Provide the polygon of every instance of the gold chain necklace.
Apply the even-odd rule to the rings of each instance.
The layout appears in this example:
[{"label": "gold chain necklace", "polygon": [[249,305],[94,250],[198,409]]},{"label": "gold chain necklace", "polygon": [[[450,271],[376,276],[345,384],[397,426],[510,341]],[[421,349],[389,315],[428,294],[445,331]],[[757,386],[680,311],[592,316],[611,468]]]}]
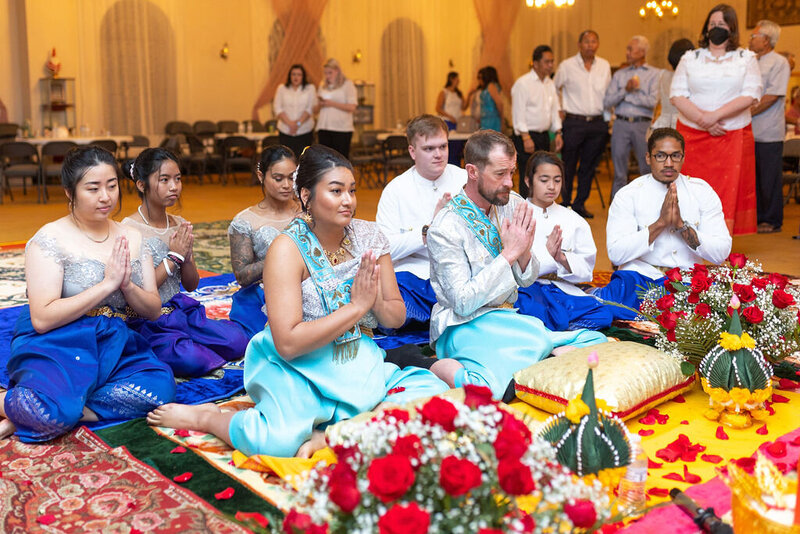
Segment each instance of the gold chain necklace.
[{"label": "gold chain necklace", "polygon": [[348,237],[344,237],[340,243],[340,247],[334,251],[329,251],[322,249],[331,265],[338,265],[344,261],[347,253],[345,246],[349,246],[351,243]]},{"label": "gold chain necklace", "polygon": [[99,244],[107,241],[110,235],[111,226],[109,222],[107,229],[107,233],[105,237],[99,240],[94,238],[82,229],[73,213],[72,218],[74,223],[81,233],[89,239],[94,242]]}]

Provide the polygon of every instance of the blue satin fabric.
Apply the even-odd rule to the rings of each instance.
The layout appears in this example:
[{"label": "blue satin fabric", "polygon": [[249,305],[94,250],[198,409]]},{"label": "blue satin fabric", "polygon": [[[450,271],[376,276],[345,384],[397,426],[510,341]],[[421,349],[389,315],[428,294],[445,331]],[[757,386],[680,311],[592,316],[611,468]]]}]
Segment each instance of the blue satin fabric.
[{"label": "blue satin fabric", "polygon": [[465,371],[455,385],[459,387],[467,383],[489,387],[495,399],[501,399],[515,372],[525,368],[547,357],[555,347],[566,345],[581,347],[606,342],[607,338],[602,334],[588,330],[560,331],[550,331],[538,318],[522,315],[510,309],[497,309],[484,314],[466,323],[449,326],[437,340],[435,347],[438,358],[452,358],[464,365]]},{"label": "blue satin fabric", "polygon": [[[412,368],[401,370],[394,364],[383,362],[385,354],[367,335],[360,337],[357,355],[352,360],[333,363],[335,344],[331,343],[288,362],[277,353],[269,326],[251,340],[246,352],[244,385],[247,392],[256,404],[255,408],[237,412],[231,420],[229,428],[230,439],[235,448],[247,455],[263,454],[281,457],[292,457],[301,445],[310,438],[312,431],[372,409],[383,400],[400,403],[441,393],[448,389],[447,385],[426,369]],[[405,389],[386,396],[392,388]]]},{"label": "blue satin fabric", "polygon": [[238,359],[243,356],[249,339],[241,326],[231,321],[207,319],[204,306],[197,301],[181,293],[177,293],[166,305],[175,308],[171,313],[164,314],[155,321],[150,321],[140,318],[128,319],[128,325],[148,340],[153,351],[159,359],[171,367],[176,377],[198,377],[222,366],[227,361]]},{"label": "blue satin fabric", "polygon": [[245,330],[248,340],[263,330],[267,322],[267,316],[262,309],[265,304],[265,295],[260,283],[254,283],[249,286],[241,288],[232,296],[232,304],[229,316],[230,320],[239,324]]},{"label": "blue satin fabric", "polygon": [[24,442],[36,442],[49,440],[72,429],[81,419],[84,406],[90,409],[102,420],[116,420],[142,417],[161,404],[171,402],[175,395],[175,381],[171,369],[164,363],[158,360],[143,337],[129,328],[121,318],[84,316],[66,325],[42,334],[37,333],[31,324],[29,307],[25,306],[16,323],[10,358],[7,365],[10,386],[4,404],[6,415],[16,425],[18,438]]},{"label": "blue satin fabric", "polygon": [[542,321],[547,328],[553,330],[567,330],[581,328],[586,328],[595,330],[610,326],[614,319],[621,318],[622,313],[630,313],[625,310],[612,305],[605,305],[590,296],[577,296],[568,294],[552,284],[543,284],[537,282],[526,288],[518,288],[518,298],[515,304],[519,309],[520,313],[538,318]]},{"label": "blue satin fabric", "polygon": [[[658,279],[652,279],[635,271],[629,270],[619,270],[614,272],[609,282],[606,286],[599,288],[594,291],[594,295],[605,300],[620,303],[638,310],[641,303],[641,299],[637,293],[645,290],[652,285],[662,286],[667,277],[662,277]],[[628,320],[635,320],[639,315],[621,308],[610,306],[615,309],[615,319]]]},{"label": "blue satin fabric", "polygon": [[429,280],[424,280],[409,272],[402,271],[396,273],[398,287],[406,307],[406,321],[403,326],[407,326],[410,322],[415,321],[422,323],[426,323],[430,320],[431,312],[433,306],[437,300]]}]

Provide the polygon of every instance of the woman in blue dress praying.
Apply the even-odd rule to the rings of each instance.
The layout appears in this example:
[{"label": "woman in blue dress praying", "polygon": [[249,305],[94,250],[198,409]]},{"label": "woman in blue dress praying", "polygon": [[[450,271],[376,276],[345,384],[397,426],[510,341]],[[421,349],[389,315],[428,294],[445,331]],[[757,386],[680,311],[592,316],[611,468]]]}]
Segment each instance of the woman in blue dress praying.
[{"label": "woman in blue dress praying", "polygon": [[405,322],[405,308],[392,270],[388,242],[375,223],[353,218],[356,207],[355,183],[351,163],[337,152],[321,145],[311,145],[300,158],[294,185],[304,210],[271,245],[264,264],[264,282],[269,323],[248,345],[245,363],[245,389],[255,403],[255,408],[234,412],[222,412],[214,403],[197,406],[170,404],[158,408],[148,415],[149,424],[211,432],[247,455],[307,456],[325,445],[322,431],[328,425],[372,409],[384,401],[402,403],[440,393],[449,388],[427,369],[409,367],[403,370],[384,360],[385,354],[368,335],[378,323],[395,329]]},{"label": "woman in blue dress praying", "polygon": [[162,304],[160,317],[155,321],[129,315],[127,324],[147,339],[156,355],[171,367],[175,375],[181,377],[194,377],[201,376],[224,365],[228,361],[243,357],[249,338],[239,325],[230,321],[208,319],[202,304],[181,292],[181,283],[187,291],[195,291],[199,282],[199,275],[194,261],[193,250],[194,235],[191,223],[180,216],[168,214],[166,210],[179,202],[183,186],[178,160],[174,154],[164,148],[148,148],[139,155],[131,166],[131,174],[142,202],[131,215],[122,220],[122,224],[132,227],[141,233],[154,265],[156,281]]},{"label": "woman in blue dress praying", "polygon": [[46,441],[67,432],[81,422],[138,418],[175,397],[175,382],[171,369],[157,358],[144,338],[127,327],[124,318],[133,313],[149,319],[158,319],[161,306],[150,256],[138,231],[113,221],[110,216],[119,205],[119,173],[114,157],[100,147],[80,147],[70,151],[63,161],[62,180],[71,213],[42,227],[26,245],[25,268],[29,305],[23,309],[16,324],[7,369],[10,381],[8,391],[0,393],[0,439],[14,433],[24,442]]}]

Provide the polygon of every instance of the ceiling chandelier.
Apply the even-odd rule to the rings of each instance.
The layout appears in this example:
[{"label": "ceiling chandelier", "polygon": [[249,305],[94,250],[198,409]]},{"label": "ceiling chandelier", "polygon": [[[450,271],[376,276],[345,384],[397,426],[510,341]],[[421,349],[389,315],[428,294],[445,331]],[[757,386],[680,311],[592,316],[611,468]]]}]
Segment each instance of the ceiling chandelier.
[{"label": "ceiling chandelier", "polygon": [[678,6],[671,0],[662,0],[659,2],[655,0],[651,0],[639,9],[639,14],[641,18],[645,18],[651,13],[660,19],[664,16],[665,13],[671,13],[673,17],[678,15]]},{"label": "ceiling chandelier", "polygon": [[556,7],[573,6],[576,0],[526,0],[526,5],[529,7],[543,8],[549,4],[553,4]]}]

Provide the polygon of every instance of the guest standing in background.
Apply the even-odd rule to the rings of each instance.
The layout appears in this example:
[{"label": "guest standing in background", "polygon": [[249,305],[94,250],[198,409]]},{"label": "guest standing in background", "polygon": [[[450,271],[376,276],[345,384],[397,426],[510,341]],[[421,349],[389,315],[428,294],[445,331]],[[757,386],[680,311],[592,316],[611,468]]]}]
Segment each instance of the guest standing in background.
[{"label": "guest standing in background", "polygon": [[256,173],[261,186],[263,198],[256,204],[238,213],[231,222],[228,231],[232,268],[240,289],[233,295],[230,318],[244,328],[249,338],[264,329],[267,319],[264,309],[265,299],[262,281],[264,258],[272,242],[300,211],[293,187],[293,174],[297,168],[296,157],[289,147],[279,145],[268,147],[262,152]]},{"label": "guest standing in background", "polygon": [[[564,143],[562,154],[565,166],[565,171],[562,194],[562,206],[572,206],[573,211],[585,218],[593,218],[593,214],[586,210],[585,203],[589,196],[597,165],[606,145],[608,137],[608,123],[604,115],[603,102],[604,96],[611,79],[611,74],[609,62],[596,55],[599,44],[599,36],[594,30],[585,30],[579,35],[579,53],[561,63],[557,71],[554,82],[561,95]],[[576,195],[573,202],[572,195],[572,185],[577,170],[578,182]]]},{"label": "guest standing in background", "polygon": [[479,70],[478,75],[478,83],[476,87],[471,90],[468,96],[468,102],[472,103],[476,98],[479,103],[480,115],[480,129],[489,129],[501,132],[502,128],[503,104],[501,90],[496,69],[490,65]]},{"label": "guest standing in background", "polygon": [[755,140],[757,213],[757,233],[771,233],[780,231],[783,223],[783,200],[782,187],[783,141],[786,133],[784,113],[785,105],[785,98],[790,72],[788,61],[773,50],[780,35],[780,26],[770,20],[762,20],[757,24],[750,37],[750,50],[756,53],[764,87],[764,94],[760,101],[751,108],[753,133]]},{"label": "guest standing in background", "polygon": [[323,66],[324,79],[317,93],[317,104],[313,110],[318,113],[317,128],[318,142],[337,151],[348,158],[354,129],[353,114],[357,106],[357,92],[354,83],[345,77],[337,60],[330,58]]},{"label": "guest standing in background", "polygon": [[674,42],[670,48],[668,55],[668,61],[673,70],[662,69],[659,83],[660,105],[660,113],[651,126],[653,130],[660,128],[676,128],[678,117],[678,110],[674,107],[670,101],[670,89],[674,71],[683,55],[688,51],[694,49],[694,44],[688,39],[683,38]]},{"label": "guest standing in background", "polygon": [[298,63],[291,67],[285,84],[278,86],[273,103],[273,110],[278,122],[280,144],[287,146],[296,154],[301,153],[303,149],[313,143],[313,132],[314,125],[313,114],[316,101],[316,91],[313,85],[308,82],[306,72],[303,66]]},{"label": "guest standing in background", "polygon": [[788,124],[792,124],[796,126],[800,123],[800,86],[793,86],[790,93],[790,105],[785,113],[785,119]]},{"label": "guest standing in background", "polygon": [[198,288],[199,276],[193,255],[194,236],[191,223],[176,215],[168,214],[166,209],[179,203],[182,185],[179,163],[174,154],[164,148],[148,148],[141,153],[131,165],[131,175],[142,203],[134,212],[123,220],[122,224],[132,227],[141,233],[153,263],[156,281],[162,305],[160,317],[154,321],[134,314],[128,314],[127,325],[146,339],[156,356],[171,367],[175,376],[182,377],[201,376],[224,365],[228,361],[243,357],[249,339],[242,328],[232,321],[208,319],[202,304],[181,292],[181,284],[188,292]]},{"label": "guest standing in background", "polygon": [[458,73],[453,71],[448,73],[447,77],[446,84],[437,99],[436,111],[440,117],[444,120],[447,125],[449,130],[455,130],[457,125],[458,120],[466,106],[461,92],[458,87],[460,81]]},{"label": "guest standing in background", "polygon": [[675,71],[671,88],[671,101],[680,113],[677,129],[686,140],[686,156],[682,171],[688,176],[700,177],[708,182],[721,199],[727,227],[733,236],[757,232],[755,178],[755,149],[751,120],[750,107],[760,99],[762,91],[761,75],[755,54],[739,47],[738,19],[735,10],[727,4],[720,4],[711,9],[703,25],[698,49],[684,55]]},{"label": "guest standing in background", "polygon": [[[555,132],[555,152],[560,151],[563,145],[559,102],[554,83],[551,78],[554,68],[554,54],[548,45],[539,45],[533,50],[531,71],[518,78],[512,87],[512,119],[514,131],[513,139],[517,156],[517,168],[521,177],[524,173],[527,161],[531,154],[540,150],[547,151],[550,147],[550,132]],[[527,199],[529,191],[526,180],[519,179],[519,190],[522,197]]]},{"label": "guest standing in background", "polygon": [[646,56],[649,49],[649,41],[642,35],[633,36],[626,48],[626,66],[619,69],[613,76],[604,98],[604,108],[609,109],[614,108],[615,118],[611,140],[611,153],[614,166],[614,178],[611,194],[612,199],[618,190],[628,183],[628,170],[631,149],[633,150],[639,169],[639,175],[648,174],[650,170],[645,157],[647,152],[646,137],[658,99],[658,83],[661,71],[646,63]]}]

